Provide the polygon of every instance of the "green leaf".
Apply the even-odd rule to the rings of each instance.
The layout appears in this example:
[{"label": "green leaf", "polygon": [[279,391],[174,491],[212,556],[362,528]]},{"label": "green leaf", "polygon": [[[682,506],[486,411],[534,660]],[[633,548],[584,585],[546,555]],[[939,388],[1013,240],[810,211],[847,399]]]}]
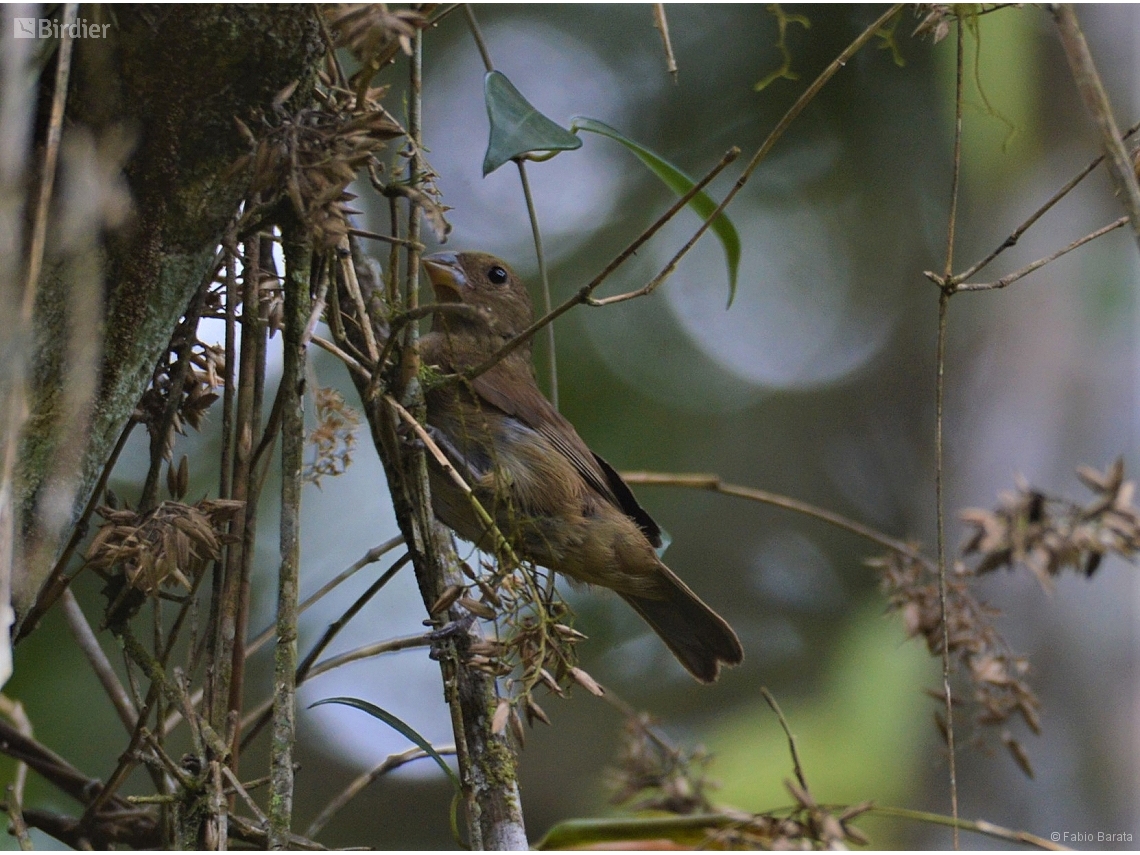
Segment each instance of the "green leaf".
[{"label": "green leaf", "polygon": [[549,152],[551,156],[559,151],[578,149],[582,144],[582,140],[536,110],[501,72],[491,71],[485,75],[485,97],[490,127],[490,136],[483,164],[483,175],[486,176],[507,162],[533,152]]},{"label": "green leaf", "polygon": [[309,709],[326,704],[340,704],[359,709],[388,725],[406,737],[433,759],[447,775],[458,792],[460,788],[459,778],[443,758],[424,737],[399,718],[374,704],[360,699],[344,697],[335,697],[320,700],[310,705]]},{"label": "green leaf", "polygon": [[[580,130],[599,134],[619,142],[633,153],[661,180],[674,192],[681,197],[697,183],[686,174],[663,158],[644,146],[631,140],[615,129],[601,121],[582,116],[576,116],[571,119],[571,129],[576,132]],[[735,296],[741,248],[740,239],[734,224],[723,211],[712,221],[711,228],[722,244],[726,258],[730,289],[727,303],[730,308]],[[706,193],[702,191],[693,197],[688,204],[703,220],[707,219],[717,207],[717,203]]]}]

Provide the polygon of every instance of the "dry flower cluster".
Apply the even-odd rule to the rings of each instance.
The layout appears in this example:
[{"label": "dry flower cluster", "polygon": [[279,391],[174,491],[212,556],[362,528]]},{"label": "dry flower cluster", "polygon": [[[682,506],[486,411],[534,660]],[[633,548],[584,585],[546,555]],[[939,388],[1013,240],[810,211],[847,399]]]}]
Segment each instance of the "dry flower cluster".
[{"label": "dry flower cluster", "polygon": [[427,27],[430,7],[391,9],[385,4],[333,4],[324,9],[324,15],[337,47],[347,48],[362,67],[351,81],[354,89],[369,85],[373,75],[396,58],[398,51],[409,57],[413,54],[411,40],[417,31]]},{"label": "dry flower cluster", "polygon": [[123,619],[117,610],[127,591],[145,595],[156,595],[163,586],[176,585],[190,592],[208,562],[220,558],[222,545],[231,537],[226,533],[231,520],[245,506],[240,500],[204,499],[192,506],[169,500],[146,512],[100,506],[97,511],[105,520],[86,551],[86,563],[106,578],[117,582],[108,613],[113,621]]},{"label": "dry flower cluster", "polygon": [[931,35],[933,43],[937,44],[949,34],[952,23],[958,19],[958,15],[954,6],[946,4],[917,4],[914,10],[916,16],[923,18],[913,32],[913,36]]},{"label": "dry flower cluster", "polygon": [[[1027,568],[1047,590],[1052,590],[1054,578],[1067,567],[1090,576],[1109,553],[1131,560],[1140,548],[1140,511],[1133,505],[1134,483],[1125,479],[1122,459],[1101,472],[1082,466],[1077,476],[1095,495],[1087,505],[1049,496],[1020,481],[1014,491],[1001,494],[996,509],[965,509],[960,516],[970,530],[946,584],[947,634],[950,658],[973,688],[969,698],[977,725],[1003,725],[1018,714],[1035,734],[1040,732],[1039,702],[1024,680],[1029,668],[1028,660],[1013,654],[993,624],[999,612],[978,600],[970,590],[971,579],[1001,568]],[[923,637],[931,654],[940,656],[944,645],[937,574],[930,564],[910,555],[894,552],[868,562],[879,570],[890,607],[902,614],[908,637]],[[1000,738],[1020,767],[1031,776],[1032,771],[1022,745],[1005,729]]]},{"label": "dry flower cluster", "polygon": [[450,585],[431,608],[432,615],[441,614],[456,603],[475,617],[495,622],[497,637],[471,642],[466,651],[469,665],[504,681],[505,696],[499,700],[493,719],[493,732],[502,733],[508,726],[521,745],[525,740],[521,716],[532,726],[536,720],[550,725],[550,719],[532,695],[535,689],[543,685],[553,696],[564,697],[567,686],[577,684],[596,696],[603,696],[604,690],[587,672],[578,666],[575,645],[588,637],[571,627],[572,613],[551,584],[545,587],[537,569],[525,566],[504,574],[485,564],[482,576],[464,562],[460,567],[471,582],[469,586]]},{"label": "dry flower cluster", "polygon": [[962,550],[963,557],[969,556],[975,561],[973,573],[982,574],[1004,567],[1024,566],[1030,570],[1047,590],[1052,590],[1052,579],[1068,566],[1091,577],[1107,554],[1114,553],[1130,561],[1140,549],[1140,512],[1133,503],[1135,483],[1124,479],[1123,459],[1119,459],[1102,473],[1087,467],[1080,467],[1077,473],[1082,483],[1094,493],[1094,499],[1086,505],[1050,497],[1020,481],[1015,491],[1001,494],[998,507],[993,510],[967,509],[960,516],[973,530]]},{"label": "dry flower cluster", "polygon": [[[958,673],[964,675],[972,688],[967,700],[976,724],[990,726],[1005,724],[1014,714],[1019,714],[1034,733],[1039,732],[1039,702],[1024,679],[1028,669],[1027,660],[1014,654],[995,627],[994,620],[1000,613],[974,597],[960,563],[956,573],[948,576],[946,587],[947,632],[950,658]],[[937,573],[930,566],[910,556],[889,553],[867,562],[880,571],[882,585],[891,609],[901,612],[907,637],[923,637],[932,656],[942,656],[943,634]],[[1006,732],[1001,737],[1014,758],[1027,774],[1032,775],[1020,745]],[[938,722],[945,738],[946,723],[939,715]]]},{"label": "dry flower cluster", "polygon": [[295,217],[308,229],[316,245],[327,250],[337,246],[347,235],[351,226],[347,217],[354,212],[346,205],[355,197],[346,190],[362,168],[379,166],[374,155],[390,140],[405,135],[403,127],[379,104],[387,88],[369,89],[361,99],[348,90],[329,84],[321,95],[324,103],[320,108],[304,107],[291,115],[282,115],[284,102],[292,95],[293,84],[277,96],[278,115],[261,117],[261,133],[257,135],[240,119],[237,126],[250,145],[250,153],[241,157],[231,168],[236,173],[250,169],[250,193],[261,196],[262,210],[274,208],[279,201],[287,200]]},{"label": "dry flower cluster", "polygon": [[337,390],[330,387],[320,387],[313,392],[317,424],[308,437],[308,442],[314,449],[314,460],[307,465],[303,477],[319,488],[322,477],[335,477],[344,473],[352,461],[352,455],[356,446],[356,433],[360,419],[355,410],[347,404],[343,397]]},{"label": "dry flower cluster", "polygon": [[613,791],[610,800],[614,805],[626,805],[635,810],[654,810],[680,814],[708,812],[714,809],[706,793],[717,786],[705,776],[711,758],[700,745],[691,751],[686,751],[671,744],[660,732],[656,721],[647,713],[627,716],[618,764],[611,772],[610,785]]},{"label": "dry flower cluster", "polygon": [[172,352],[168,352],[167,359],[162,362],[136,408],[135,420],[145,425],[151,435],[162,429],[177,375],[182,375],[181,388],[177,390],[179,398],[171,418],[170,428],[164,439],[164,459],[171,461],[176,434],[185,435],[185,425],[200,430],[206,412],[219,397],[215,390],[222,385],[225,374],[225,352],[223,347],[195,340],[190,346],[188,358],[183,371],[177,370],[178,360],[171,361]]},{"label": "dry flower cluster", "polygon": [[871,807],[869,803],[849,807],[837,813],[819,804],[811,793],[793,750],[797,780],[787,780],[785,784],[796,805],[789,811],[751,814],[714,805],[707,793],[717,785],[706,776],[713,758],[700,747],[688,752],[671,744],[648,714],[627,715],[621,753],[617,767],[611,770],[612,804],[629,805],[633,810],[662,812],[684,816],[708,817],[707,827],[686,830],[685,838],[694,837],[695,848],[789,850],[846,849],[850,844],[865,845],[868,839],[850,822]]}]

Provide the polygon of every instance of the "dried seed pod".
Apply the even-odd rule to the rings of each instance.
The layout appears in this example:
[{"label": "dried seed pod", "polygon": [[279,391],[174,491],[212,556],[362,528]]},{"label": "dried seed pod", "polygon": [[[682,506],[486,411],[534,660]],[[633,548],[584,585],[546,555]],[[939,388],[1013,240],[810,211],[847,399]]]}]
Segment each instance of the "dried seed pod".
[{"label": "dried seed pod", "polygon": [[481,579],[476,579],[476,583],[483,595],[483,599],[489,602],[493,607],[498,608],[502,607],[502,602],[499,596],[487,582]]},{"label": "dried seed pod", "polygon": [[508,720],[511,731],[520,747],[525,746],[525,731],[520,716],[515,708],[511,705]]},{"label": "dried seed pod", "polygon": [[1026,776],[1031,779],[1035,777],[1031,762],[1027,753],[1019,741],[1015,739],[1009,731],[1002,732],[1002,740],[1014,761]]},{"label": "dried seed pod", "polygon": [[511,704],[507,699],[501,698],[498,702],[492,720],[492,733],[497,734],[503,733],[507,725],[511,710]]},{"label": "dried seed pod", "polygon": [[489,620],[495,619],[497,613],[494,608],[487,604],[467,596],[463,596],[458,599],[459,604],[477,617]]},{"label": "dried seed pod", "polygon": [[446,611],[457,601],[464,592],[464,588],[459,585],[448,585],[433,604],[429,610],[429,614],[436,615]]},{"label": "dried seed pod", "polygon": [[550,719],[541,707],[531,698],[527,696],[525,704],[528,722],[533,728],[533,721],[536,719],[547,725],[551,725]]},{"label": "dried seed pod", "polygon": [[554,625],[555,632],[564,637],[573,641],[587,640],[588,636],[564,624],[559,623]]},{"label": "dried seed pod", "polygon": [[569,668],[569,673],[572,679],[592,694],[599,697],[605,694],[604,690],[587,672],[577,666]]},{"label": "dried seed pod", "polygon": [[481,639],[471,643],[468,649],[473,654],[479,655],[491,658],[500,656],[504,654],[506,650],[505,646],[500,642]]},{"label": "dried seed pod", "polygon": [[540,670],[540,679],[552,693],[562,697],[566,697],[558,683],[545,667]]}]

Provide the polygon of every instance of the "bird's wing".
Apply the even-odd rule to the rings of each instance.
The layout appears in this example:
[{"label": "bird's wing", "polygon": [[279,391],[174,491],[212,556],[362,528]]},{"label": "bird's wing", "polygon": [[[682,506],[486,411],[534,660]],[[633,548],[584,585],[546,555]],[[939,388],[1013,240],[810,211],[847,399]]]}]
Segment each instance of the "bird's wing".
[{"label": "bird's wing", "polygon": [[637,524],[655,548],[661,545],[660,528],[652,518],[638,503],[632,492],[619,475],[604,459],[591,451],[568,420],[558,413],[537,387],[528,365],[520,360],[508,357],[471,381],[475,393],[486,402],[522,422],[546,438],[557,451],[567,458],[591,488],[625,513]]}]

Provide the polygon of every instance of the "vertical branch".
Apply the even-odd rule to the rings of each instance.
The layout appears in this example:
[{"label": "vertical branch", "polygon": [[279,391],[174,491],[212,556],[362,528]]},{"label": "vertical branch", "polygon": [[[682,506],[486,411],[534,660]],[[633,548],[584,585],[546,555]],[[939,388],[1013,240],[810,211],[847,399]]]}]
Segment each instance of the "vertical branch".
[{"label": "vertical branch", "polygon": [[[233,540],[227,547],[224,561],[217,568],[221,575],[220,600],[216,605],[217,623],[210,675],[212,679],[207,719],[215,731],[226,734],[233,699],[240,696],[241,670],[244,664],[238,637],[241,607],[243,555],[246,543],[246,530],[250,521],[250,497],[253,445],[256,428],[255,397],[255,378],[258,371],[256,337],[262,334],[259,314],[260,256],[260,240],[255,236],[245,243],[242,290],[241,349],[234,419],[235,429],[233,472],[231,482],[232,498],[247,502],[246,511],[235,516],[230,528]],[[236,757],[230,761],[236,765]]]},{"label": "vertical branch", "polygon": [[[939,295],[936,369],[935,490],[936,506],[937,552],[939,607],[942,630],[941,646],[943,691],[946,713],[946,737],[948,754],[951,812],[954,819],[958,819],[955,740],[953,716],[953,699],[950,681],[952,668],[949,645],[947,576],[945,542],[943,432],[945,376],[945,347],[947,332],[948,309],[951,292],[943,288]],[[959,848],[958,829],[955,824],[953,834],[955,850]]]},{"label": "vertical branch", "polygon": [[220,456],[219,497],[225,499],[231,497],[232,486],[234,401],[234,364],[237,357],[236,322],[236,312],[238,300],[238,291],[236,271],[237,239],[235,226],[231,224],[224,238],[225,268],[225,359],[223,383],[222,418],[222,444]]},{"label": "vertical branch", "polygon": [[[373,366],[377,376],[371,378],[354,371],[349,373],[360,394],[373,439],[385,471],[398,524],[412,558],[420,591],[426,607],[434,603],[449,584],[464,584],[450,536],[433,517],[424,448],[409,447],[397,434],[398,416],[387,402],[387,392],[422,420],[425,406],[419,378],[414,324],[409,324],[396,350],[398,370],[381,374],[382,366]],[[494,679],[465,665],[465,651],[473,639],[467,632],[459,632],[439,642],[437,650],[455,737],[466,815],[470,849],[518,850],[527,848],[517,781],[517,759],[506,735],[492,732],[492,714],[497,702]],[[329,324],[335,336],[343,332],[345,349],[366,353],[365,332],[373,327],[364,307],[374,305],[382,283],[350,276],[351,253],[342,251],[347,263],[338,270],[338,304],[347,317],[345,324]],[[414,36],[409,130],[413,181],[423,173],[418,156],[421,111],[418,97],[422,56],[421,36]],[[412,302],[418,282],[418,212],[413,204],[410,212],[408,250],[409,269],[403,283],[404,299]],[[447,614],[435,616],[442,621],[459,621],[465,613],[454,607]],[[395,269],[390,267],[387,280],[392,283]],[[372,290],[362,295],[357,287]]]},{"label": "vertical branch", "polygon": [[1126,151],[1106,93],[1072,4],[1062,4],[1052,7],[1063,46],[1071,68],[1075,82],[1087,110],[1097,125],[1107,157],[1108,168],[1119,196],[1128,214],[1136,240],[1140,245],[1140,188],[1134,168]]},{"label": "vertical branch", "polygon": [[[942,630],[942,665],[943,689],[946,711],[946,732],[952,817],[958,820],[958,802],[952,692],[950,683],[951,671],[945,538],[943,431],[944,425],[945,347],[947,334],[949,301],[955,289],[950,282],[952,273],[960,174],[962,130],[964,60],[964,27],[960,17],[957,23],[956,58],[955,121],[951,188],[943,282],[939,297],[936,369],[935,485],[939,606]],[[959,832],[956,823],[953,830],[953,844],[956,851],[959,847]]]},{"label": "vertical branch", "polygon": [[[434,602],[447,585],[448,567],[455,567],[455,557],[434,522],[425,451],[421,448],[398,451],[402,463],[405,496],[413,527],[417,530],[416,542],[423,549],[422,560],[416,563],[417,581],[426,605]],[[466,718],[458,694],[458,674],[466,669],[459,663],[455,645],[448,645],[449,649],[440,659],[442,677],[457,747],[457,757],[466,811],[469,847],[474,851],[489,848],[482,835],[481,812],[473,782],[473,758],[467,742]],[[410,72],[410,89],[408,130],[411,144],[409,180],[415,184],[423,173],[421,160],[422,92],[422,35],[418,30],[414,38]],[[403,403],[420,419],[426,419],[426,405],[418,376],[419,356],[416,348],[418,329],[416,324],[407,324],[400,359]],[[418,306],[420,209],[413,197],[408,204],[407,266],[403,298],[405,309],[412,310]]]},{"label": "vertical branch", "polygon": [[293,748],[295,741],[295,696],[296,690],[298,602],[301,524],[300,513],[304,440],[304,416],[303,399],[305,352],[305,333],[310,311],[310,293],[311,249],[300,225],[295,223],[284,229],[284,247],[286,267],[285,292],[284,366],[281,382],[282,418],[280,551],[281,555],[278,590],[277,635],[274,665],[273,720],[270,752],[269,849],[288,849],[293,799]]}]

